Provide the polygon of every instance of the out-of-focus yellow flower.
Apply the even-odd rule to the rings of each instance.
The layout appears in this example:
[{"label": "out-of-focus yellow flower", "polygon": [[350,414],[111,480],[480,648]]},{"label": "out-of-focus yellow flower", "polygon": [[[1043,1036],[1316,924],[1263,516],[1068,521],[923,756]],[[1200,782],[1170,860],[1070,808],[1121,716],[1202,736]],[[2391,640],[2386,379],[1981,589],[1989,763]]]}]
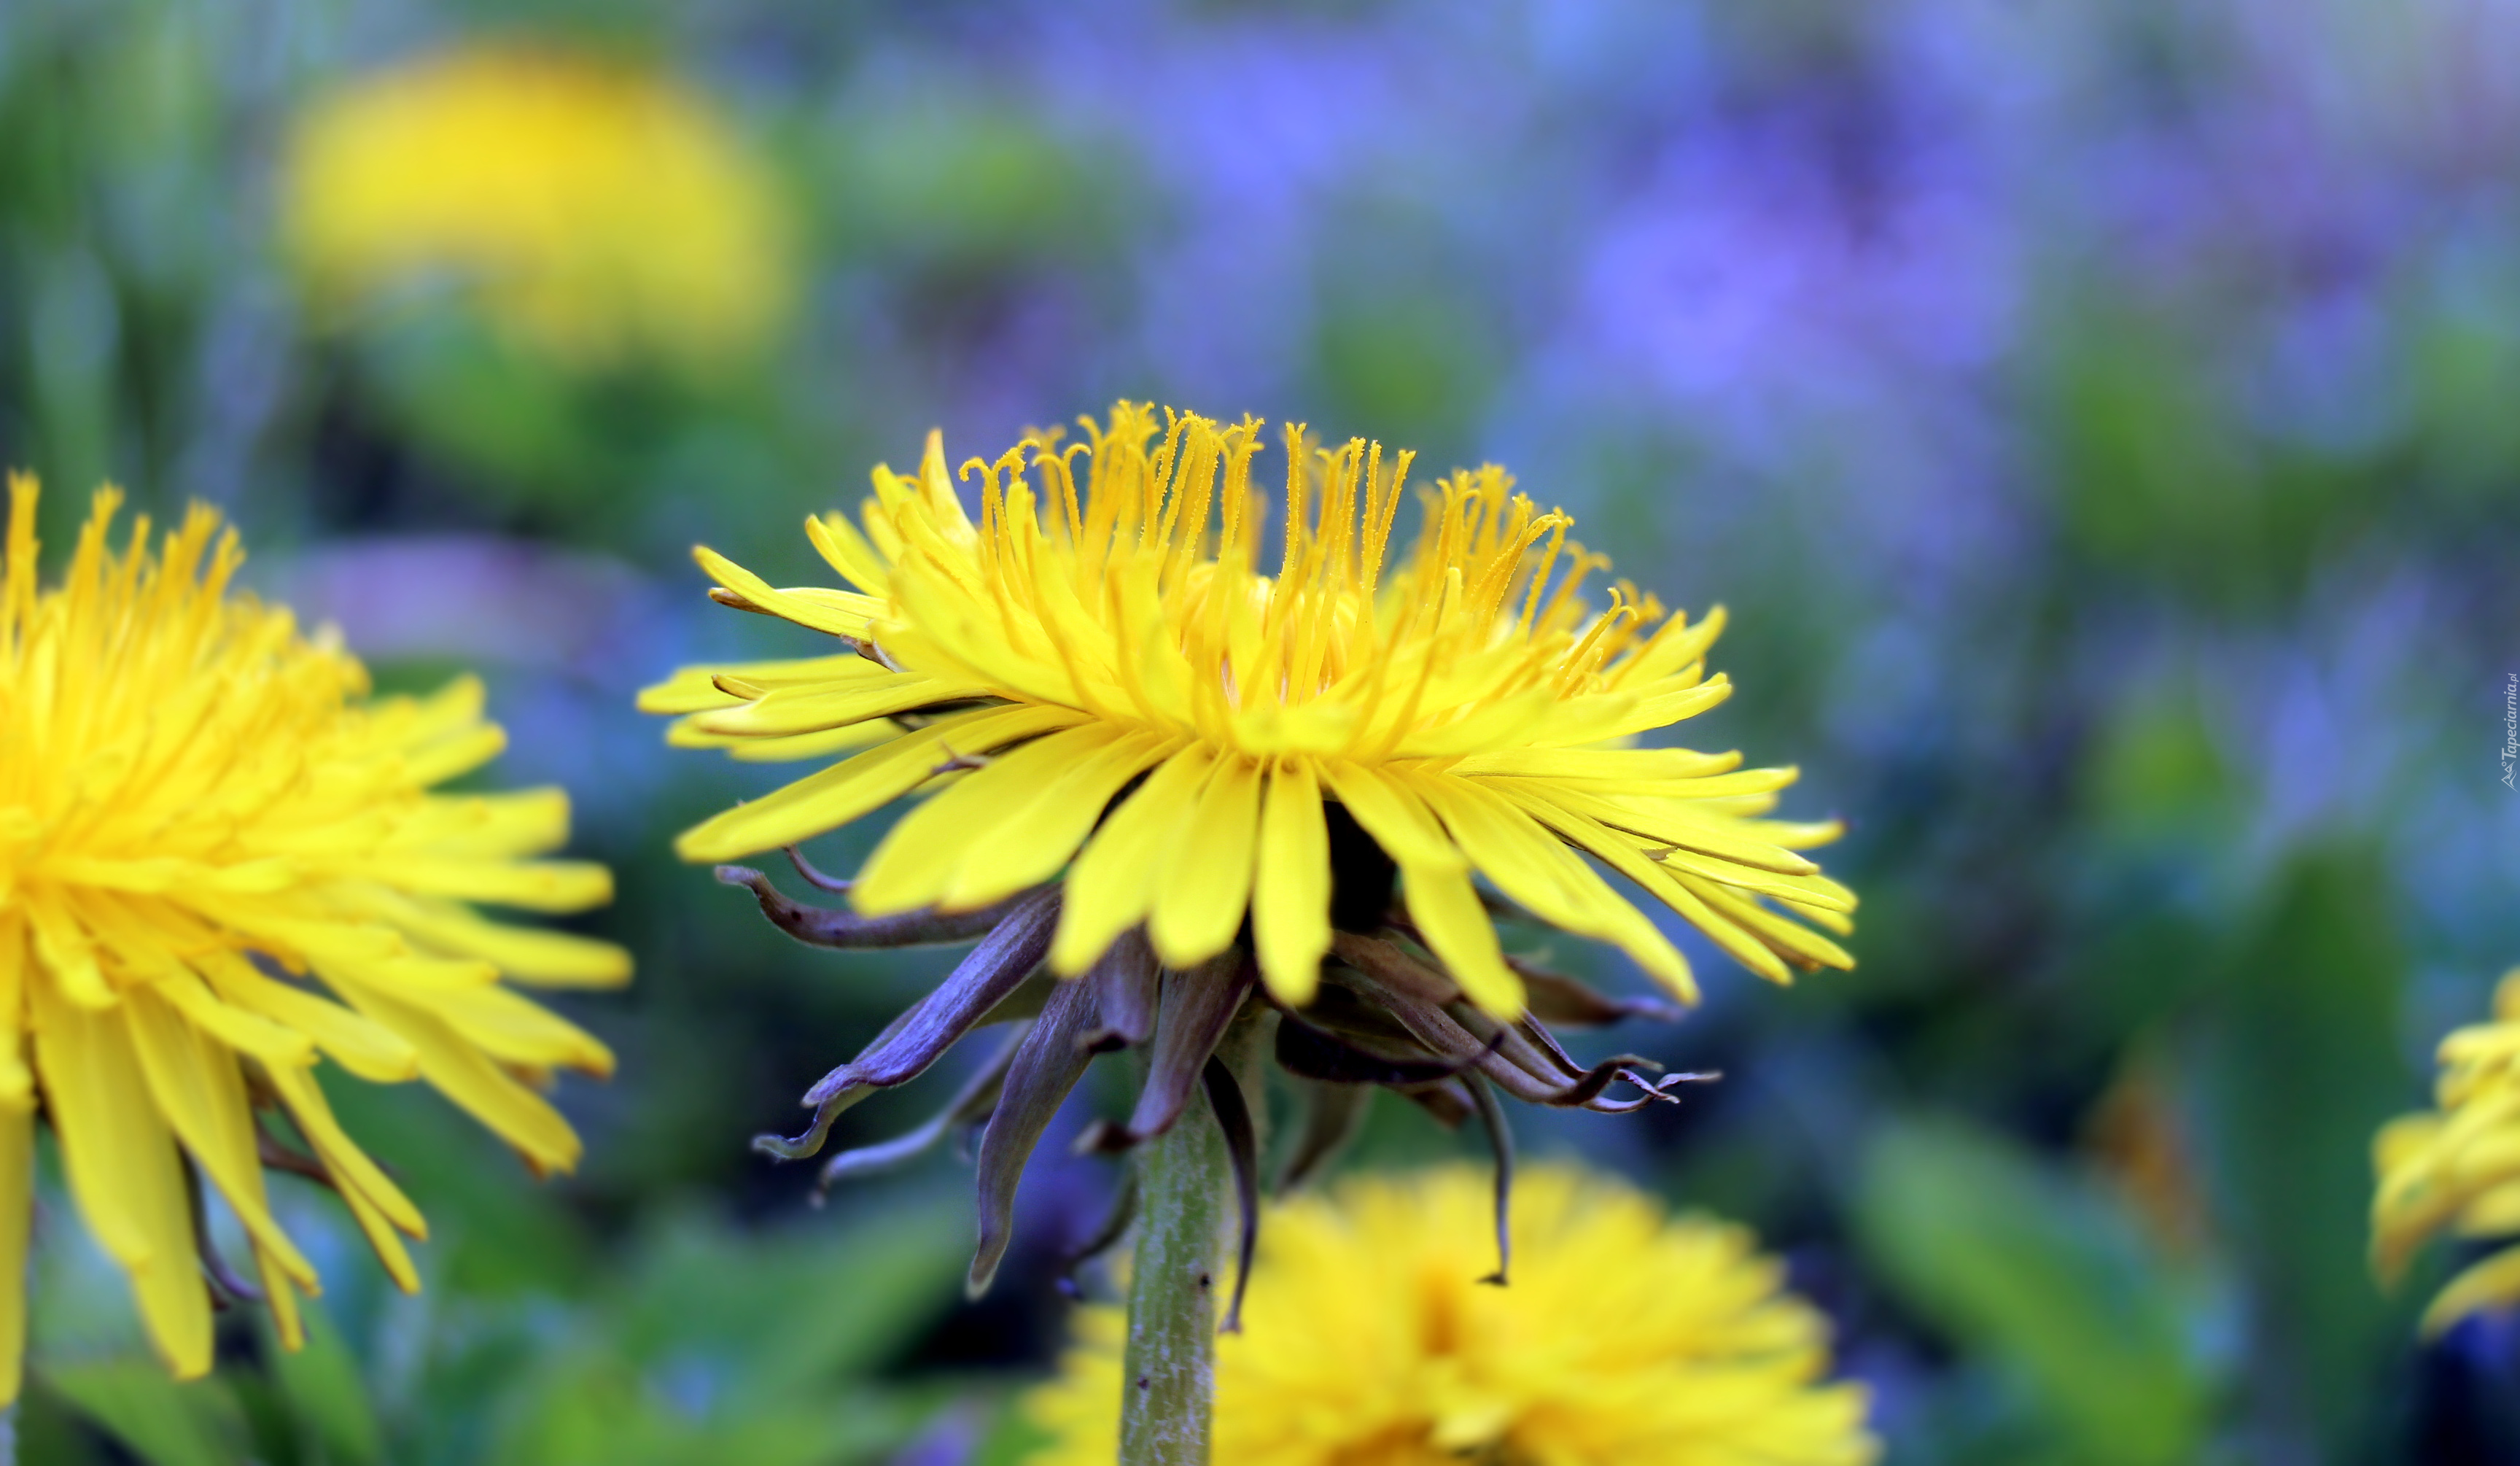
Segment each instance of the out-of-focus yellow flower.
[{"label": "out-of-focus yellow flower", "polygon": [[[1781,1286],[1781,1269],[1742,1228],[1696,1216],[1667,1217],[1653,1202],[1618,1181],[1560,1166],[1537,1168],[1514,1193],[1512,1283],[1492,1287],[1491,1187],[1487,1177],[1462,1166],[1410,1176],[1355,1177],[1328,1196],[1304,1196],[1275,1209],[1251,1282],[1241,1332],[1219,1339],[1213,1459],[1221,1466],[1441,1466],[1468,1459],[1549,1466],[1601,1466],[1649,1461],[1685,1466],[1860,1466],[1876,1458],[1862,1387],[1829,1383],[1826,1321]],[[1054,1436],[1033,1466],[1102,1466],[1117,1450],[1124,1319],[1116,1307],[1086,1308],[1058,1377],[1026,1399],[1026,1414]]]},{"label": "out-of-focus yellow flower", "polygon": [[656,76],[557,52],[484,47],[432,57],[354,81],[316,102],[296,125],[287,164],[281,232],[321,305],[334,310],[440,279],[460,285],[508,335],[575,364],[605,364],[643,352],[690,362],[719,359],[758,344],[776,323],[792,290],[786,235],[771,179],[704,100]]},{"label": "out-of-focus yellow flower", "polygon": [[[2425,1241],[2445,1231],[2467,1237],[2520,1236],[2520,967],[2500,980],[2492,1021],[2453,1031],[2439,1047],[2438,1110],[2400,1117],[2380,1129],[2373,1152],[2379,1180],[2373,1208],[2373,1260],[2384,1279],[2395,1279]],[[2437,1334],[2474,1311],[2520,1303],[2520,1245],[2504,1249],[2461,1271],[2431,1304],[2422,1322],[2426,1334]]]},{"label": "out-of-focus yellow flower", "polygon": [[365,668],[327,637],[303,637],[290,613],[227,589],[243,557],[235,534],[198,505],[152,555],[144,516],[118,555],[107,542],[119,495],[101,490],[61,586],[38,588],[34,482],[14,478],[0,595],[0,1398],[15,1397],[21,1374],[34,1119],[55,1131],[71,1194],[98,1243],[128,1272],[147,1330],[176,1375],[199,1376],[211,1365],[210,1278],[241,1293],[196,1229],[205,1178],[244,1223],[282,1340],[300,1339],[296,1293],[316,1291],[315,1271],[273,1217],[262,1177],[266,1163],[323,1177],[338,1190],[398,1285],[419,1287],[399,1235],[424,1236],[420,1212],[336,1122],[315,1077],[319,1055],[371,1081],[428,1080],[544,1170],[573,1167],[581,1147],[567,1123],[527,1086],[560,1066],[608,1075],[612,1057],[598,1040],[513,992],[501,979],[584,987],[627,981],[628,955],[597,940],[487,922],[470,901],[567,912],[609,899],[610,876],[600,864],[528,859],[565,841],[568,804],[560,790],[450,796],[427,791],[496,756],[504,734],[481,718],[481,687],[467,678],[429,699],[368,699]]}]

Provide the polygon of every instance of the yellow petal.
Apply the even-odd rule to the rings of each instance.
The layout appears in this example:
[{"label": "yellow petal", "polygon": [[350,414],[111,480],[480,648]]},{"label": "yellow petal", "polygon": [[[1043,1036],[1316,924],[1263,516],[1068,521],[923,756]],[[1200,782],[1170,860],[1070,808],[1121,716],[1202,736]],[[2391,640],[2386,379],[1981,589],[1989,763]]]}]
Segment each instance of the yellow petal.
[{"label": "yellow petal", "polygon": [[506,733],[500,727],[485,724],[471,728],[410,751],[403,759],[403,779],[423,789],[470,772],[497,757],[507,747]]},{"label": "yellow petal", "polygon": [[529,856],[557,848],[567,840],[570,806],[564,790],[546,787],[495,794],[428,796],[415,810],[404,813],[385,848],[403,853],[499,858]]},{"label": "yellow petal", "polygon": [[902,723],[886,718],[814,732],[783,737],[735,737],[702,732],[688,717],[673,724],[666,740],[672,747],[723,750],[735,761],[761,763],[803,761],[885,742],[904,731]]},{"label": "yellow petal", "polygon": [[1526,995],[1520,979],[1506,965],[1492,924],[1465,870],[1412,865],[1401,866],[1405,904],[1427,944],[1468,997],[1483,1013],[1506,1022],[1521,1016]]},{"label": "yellow petal", "polygon": [[1431,871],[1439,869],[1466,870],[1466,860],[1420,802],[1392,783],[1384,771],[1339,760],[1328,760],[1320,766],[1323,778],[1356,820],[1396,862]]},{"label": "yellow petal", "polygon": [[281,1269],[304,1287],[315,1286],[315,1270],[270,1214],[259,1156],[256,1129],[235,1057],[206,1038],[154,991],[144,989],[128,994],[123,1009],[140,1067],[158,1108],[192,1156],[224,1196],[260,1250],[269,1253]]},{"label": "yellow petal", "polygon": [[234,1003],[306,1034],[325,1053],[359,1077],[377,1082],[399,1082],[419,1077],[418,1052],[391,1031],[362,1016],[304,989],[270,979],[235,953],[213,953],[203,958],[203,969],[221,994]]},{"label": "yellow petal", "polygon": [[152,1340],[177,1378],[193,1379],[208,1371],[212,1345],[208,1298],[194,1253],[190,1199],[168,1123],[153,1103],[121,1013],[92,1013],[59,996],[48,982],[33,985],[37,1065],[72,1194],[99,1244],[124,1267]]},{"label": "yellow petal", "polygon": [[1318,986],[1320,962],[1330,946],[1330,873],[1327,828],[1316,772],[1310,760],[1288,759],[1271,775],[1262,816],[1251,913],[1258,962],[1270,991],[1280,1001],[1294,1007],[1309,1003]]},{"label": "yellow petal", "polygon": [[1083,972],[1120,934],[1144,919],[1151,901],[1156,873],[1193,808],[1215,757],[1204,745],[1192,744],[1159,765],[1141,787],[1117,807],[1086,846],[1064,883],[1064,898],[1050,960],[1054,971],[1070,976]]},{"label": "yellow petal", "polygon": [[29,1108],[0,1105],[0,1408],[15,1402],[22,1387],[26,1319],[27,1250],[33,1203],[33,1116]]},{"label": "yellow petal", "polygon": [[[999,756],[901,818],[870,857],[850,892],[851,903],[862,914],[882,915],[949,902],[956,910],[980,906],[1045,880],[1074,851],[1113,792],[1149,761],[1155,739],[1100,722],[1059,730]],[[956,887],[994,893],[974,897],[956,891]],[[958,873],[968,862],[972,878],[958,882]]]},{"label": "yellow petal", "polygon": [[994,902],[1051,878],[1072,856],[1123,786],[1180,749],[1182,737],[1149,731],[1127,734],[1097,756],[1083,757],[1045,783],[1034,797],[1010,802],[990,827],[988,840],[968,844],[939,903],[947,910],[971,909]]},{"label": "yellow petal", "polygon": [[368,883],[354,888],[336,888],[336,899],[354,910],[384,919],[419,939],[421,943],[452,956],[474,958],[491,963],[512,980],[547,986],[610,987],[625,984],[631,976],[630,953],[611,943],[568,933],[494,923],[455,901],[418,897]]},{"label": "yellow petal", "polygon": [[1474,865],[1508,897],[1563,930],[1616,943],[1666,987],[1688,981],[1687,960],[1641,912],[1615,893],[1566,846],[1505,798],[1470,780],[1420,774],[1409,782],[1436,811]]},{"label": "yellow petal", "polygon": [[26,988],[33,964],[22,920],[17,912],[0,913],[0,1110],[30,1110],[34,1104],[33,1076],[26,1063],[22,1037],[26,1021]]},{"label": "yellow petal", "polygon": [[303,1348],[305,1338],[302,1319],[298,1306],[296,1285],[275,1255],[257,1244],[253,1249],[267,1306],[283,1349],[293,1353]]},{"label": "yellow petal", "polygon": [[641,712],[678,714],[735,706],[744,700],[719,687],[719,678],[733,678],[768,689],[861,677],[891,676],[889,670],[851,652],[817,658],[679,667],[669,679],[642,690],[636,704]]},{"label": "yellow petal", "polygon": [[2464,1269],[2449,1283],[2426,1309],[2419,1327],[2426,1338],[2435,1338],[2469,1315],[2485,1309],[2507,1306],[2520,1302],[2520,1247],[2513,1246]]},{"label": "yellow petal", "polygon": [[[1791,973],[1774,952],[1750,934],[1710,908],[1672,872],[1645,856],[1630,837],[1552,801],[1534,799],[1525,805],[1537,816],[1583,848],[1588,849],[1671,907],[1737,960],[1772,982],[1790,985]],[[1693,1004],[1697,996],[1692,985],[1681,998]]]},{"label": "yellow petal", "polygon": [[422,894],[482,901],[544,912],[573,912],[608,902],[613,894],[610,871],[600,863],[588,861],[489,861],[472,858],[385,855],[359,863],[358,870],[369,880]]},{"label": "yellow petal", "polygon": [[1791,960],[1810,967],[1828,967],[1851,971],[1856,960],[1834,941],[1761,906],[1752,899],[1726,891],[1716,884],[1682,876],[1674,876],[1714,909]]},{"label": "yellow petal", "polygon": [[1745,836],[1727,826],[1722,816],[1712,816],[1689,809],[1687,802],[1600,795],[1577,790],[1552,791],[1552,801],[1606,825],[1655,842],[1751,867],[1791,876],[1811,876],[1821,867],[1779,846]]},{"label": "yellow petal", "polygon": [[610,1051],[591,1034],[504,986],[490,985],[439,992],[405,993],[416,1005],[434,1013],[484,1053],[511,1064],[534,1068],[567,1067],[600,1077],[609,1077],[615,1064]]},{"label": "yellow petal", "polygon": [[866,634],[869,618],[880,613],[883,604],[863,596],[852,596],[839,606],[829,606],[770,587],[765,581],[704,546],[695,546],[694,557],[701,570],[752,607],[806,627],[853,639]]},{"label": "yellow petal", "polygon": [[1148,933],[1159,957],[1170,967],[1184,970],[1220,952],[1232,943],[1242,920],[1252,887],[1261,785],[1260,764],[1238,754],[1218,759],[1181,840],[1158,867]]},{"label": "yellow petal", "polygon": [[305,1034],[251,1012],[222,1003],[198,975],[182,970],[142,990],[177,1009],[188,1023],[205,1031],[223,1044],[268,1062],[302,1064],[314,1062],[315,1046]]},{"label": "yellow petal", "polygon": [[114,1001],[114,994],[105,980],[92,944],[78,922],[55,900],[34,897],[23,904],[32,936],[33,953],[38,964],[50,978],[52,983],[33,985],[38,987],[55,987],[72,1002],[89,1009],[109,1008]]},{"label": "yellow petal", "polygon": [[884,560],[844,516],[837,513],[808,517],[806,524],[808,538],[831,566],[866,595],[879,598],[887,594],[888,575]]},{"label": "yellow petal", "polygon": [[811,838],[870,812],[922,784],[956,755],[983,755],[1010,744],[1086,720],[1084,714],[1066,709],[1036,705],[1016,705],[947,717],[717,816],[684,833],[676,842],[677,854],[691,861],[730,860]]},{"label": "yellow petal", "polygon": [[265,1069],[267,1078],[335,1183],[338,1192],[394,1283],[407,1294],[420,1292],[420,1279],[396,1229],[416,1237],[425,1236],[425,1226],[411,1203],[341,1131],[310,1072],[285,1068]]},{"label": "yellow petal", "polygon": [[694,726],[704,733],[742,737],[777,737],[824,731],[986,694],[985,686],[905,674],[889,676],[878,682],[772,690],[757,699],[724,710],[699,713],[694,719]]},{"label": "yellow petal", "polygon": [[517,1149],[539,1170],[571,1170],[582,1153],[582,1144],[564,1120],[545,1101],[512,1077],[437,1014],[368,984],[343,985],[343,994],[358,1008],[399,1035],[418,1052],[423,1078]]}]

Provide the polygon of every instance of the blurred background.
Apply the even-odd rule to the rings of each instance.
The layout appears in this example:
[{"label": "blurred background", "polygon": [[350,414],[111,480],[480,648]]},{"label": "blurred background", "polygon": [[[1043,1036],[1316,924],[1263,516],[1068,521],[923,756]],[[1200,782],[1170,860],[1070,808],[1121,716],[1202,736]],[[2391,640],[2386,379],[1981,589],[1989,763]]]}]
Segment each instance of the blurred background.
[{"label": "blurred background", "polygon": [[[106,478],[160,513],[198,496],[242,522],[255,585],[341,627],[390,689],[480,668],[514,742],[494,779],[565,784],[622,899],[587,925],[637,950],[636,986],[566,1003],[621,1053],[619,1079],[559,1091],[590,1144],[582,1173],[547,1186],[425,1090],[341,1087],[338,1103],[430,1214],[425,1296],[394,1295],[328,1197],[277,1181],[329,1284],[313,1349],[292,1357],[234,1315],[211,1382],[171,1386],[139,1345],[126,1294],[56,1193],[41,1218],[28,1461],[1012,1464],[1029,1443],[1007,1404],[1058,1346],[1058,1255],[1094,1229],[1113,1177],[1052,1138],[1027,1176],[1018,1249],[988,1301],[962,1304],[968,1172],[946,1155],[809,1207],[810,1168],[776,1168],[744,1147],[942,969],[938,953],[852,958],[796,947],[666,847],[671,833],[786,773],[669,750],[630,698],[685,661],[803,654],[803,632],[712,608],[686,551],[700,538],[784,584],[825,577],[797,527],[942,427],[956,459],[1129,395],[1417,446],[1430,469],[1496,459],[1667,602],[1733,614],[1716,660],[1741,690],[1687,740],[1806,769],[1786,810],[1852,822],[1829,866],[1863,893],[1858,970],[1774,990],[1702,948],[1703,1010],[1617,1040],[1726,1081],[1637,1118],[1518,1115],[1527,1150],[1586,1153],[1673,1199],[1752,1222],[1830,1314],[1897,1466],[2520,1462],[2520,1325],[2486,1317],[2418,1347],[2412,1313],[2451,1257],[2385,1294],[2363,1264],[2372,1127],[2425,1101],[2431,1048],[2520,956],[2520,798],[2503,786],[2504,686],[2520,663],[2520,24],[2512,0],[1883,0],[926,4],[798,0],[13,0],[0,8],[0,460],[42,473],[56,546]],[[1475,1152],[1385,1097],[1353,1165]],[[899,1131],[952,1091],[949,1074],[848,1113],[844,1144]],[[1560,944],[1556,959],[1630,991],[1624,959]],[[870,843],[850,835],[815,852],[844,870]]]}]

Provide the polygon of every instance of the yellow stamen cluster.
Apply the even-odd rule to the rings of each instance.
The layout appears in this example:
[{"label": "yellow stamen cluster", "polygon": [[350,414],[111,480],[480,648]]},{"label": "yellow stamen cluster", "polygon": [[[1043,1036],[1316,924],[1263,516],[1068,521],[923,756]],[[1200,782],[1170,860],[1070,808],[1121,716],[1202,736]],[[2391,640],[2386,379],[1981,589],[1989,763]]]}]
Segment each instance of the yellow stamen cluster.
[{"label": "yellow stamen cluster", "polygon": [[[1742,1229],[1701,1217],[1667,1218],[1654,1203],[1619,1182],[1562,1167],[1542,1167],[1517,1185],[1513,1202],[1514,1270],[1509,1288],[1479,1281],[1494,1265],[1490,1180],[1465,1166],[1410,1176],[1368,1176],[1274,1208],[1265,1228],[1239,1333],[1219,1337],[1213,1456],[1219,1466],[1439,1466],[1470,1460],[1588,1466],[1636,1461],[1758,1463],[1762,1466],[1864,1466],[1877,1457],[1861,1387],[1830,1383],[1826,1320],[1782,1287],[1782,1269]],[[1084,1309],[1058,1377],[1025,1400],[1026,1413],[1053,1438],[1031,1466],[1098,1466],[1113,1459],[1119,1436],[1124,1320],[1117,1307]]]},{"label": "yellow stamen cluster", "polygon": [[1142,921],[1165,963],[1183,969],[1228,947],[1247,918],[1264,977],[1282,1001],[1308,1001],[1330,940],[1328,803],[1335,802],[1398,864],[1409,922],[1475,1002],[1497,1015],[1520,1011],[1522,986],[1502,957],[1472,873],[1552,925],[1617,944],[1678,995],[1695,995],[1687,962],[1664,935],[1577,853],[1597,855],[1766,975],[1852,960],[1806,922],[1843,934],[1854,898],[1795,850],[1835,838],[1838,826],[1763,820],[1793,769],[1738,769],[1739,756],[1632,747],[1636,739],[1717,705],[1731,688],[1703,667],[1723,616],[1690,622],[1621,581],[1598,610],[1580,592],[1604,562],[1568,538],[1565,515],[1540,512],[1498,468],[1455,474],[1433,487],[1414,545],[1393,543],[1410,460],[1358,440],[1326,449],[1287,429],[1282,550],[1273,573],[1259,569],[1268,516],[1252,472],[1263,431],[1124,402],[1071,447],[1048,431],[962,471],[979,498],[973,522],[933,436],[918,475],[877,470],[861,529],[836,513],[808,521],[811,542],[853,589],[776,588],[709,550],[698,552],[722,601],[850,640],[852,652],[809,661],[689,669],[642,700],[649,710],[687,713],[676,740],[770,759],[872,749],[687,832],[677,847],[688,859],[724,860],[821,834],[917,790],[934,793],[882,842],[852,893],[861,912],[974,908],[1066,873],[1053,966],[1074,974]]},{"label": "yellow stamen cluster", "polygon": [[[559,790],[454,796],[426,791],[497,756],[504,735],[481,718],[481,688],[468,679],[428,700],[368,700],[365,669],[328,638],[305,638],[289,613],[228,589],[243,553],[201,506],[152,553],[145,516],[118,554],[108,541],[119,495],[101,492],[60,587],[38,587],[34,483],[13,479],[0,603],[0,1397],[13,1397],[19,1377],[33,1122],[39,1110],[56,1134],[71,1193],[99,1244],[129,1272],[149,1332],[179,1375],[200,1375],[211,1362],[209,1304],[196,1248],[191,1170],[214,1185],[244,1225],[284,1340],[298,1338],[297,1293],[316,1291],[314,1268],[273,1218],[260,1168],[266,1145],[302,1143],[401,1285],[419,1285],[398,1234],[424,1235],[419,1211],[337,1124],[315,1077],[320,1056],[371,1081],[425,1078],[545,1169],[574,1165],[578,1139],[529,1085],[558,1066],[608,1074],[604,1045],[512,991],[501,980],[606,986],[628,979],[628,956],[604,942],[485,921],[471,901],[565,912],[608,900],[610,877],[600,865],[527,859],[565,841],[568,806]],[[260,1111],[286,1115],[295,1137],[263,1130]]]}]

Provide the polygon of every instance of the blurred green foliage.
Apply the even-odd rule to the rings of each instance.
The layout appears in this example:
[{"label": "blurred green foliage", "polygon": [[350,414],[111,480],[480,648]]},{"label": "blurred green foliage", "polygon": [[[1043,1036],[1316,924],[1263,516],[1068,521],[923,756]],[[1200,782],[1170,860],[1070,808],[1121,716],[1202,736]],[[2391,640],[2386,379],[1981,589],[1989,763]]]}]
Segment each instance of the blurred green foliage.
[{"label": "blurred green foliage", "polygon": [[[584,1233],[547,1200],[529,1206],[539,1226],[444,1238],[458,1259],[494,1257],[515,1277],[464,1277],[434,1249],[428,1294],[405,1300],[359,1278],[310,1306],[307,1348],[288,1353],[259,1316],[232,1312],[219,1370],[202,1385],[175,1385],[127,1329],[99,1327],[93,1309],[109,1306],[118,1279],[102,1258],[64,1238],[44,1266],[36,1334],[51,1341],[22,1411],[26,1460],[104,1463],[106,1442],[152,1466],[219,1466],[248,1459],[275,1466],[485,1462],[525,1466],[700,1465],[719,1462],[810,1463],[878,1458],[905,1443],[956,1393],[950,1381],[908,1382],[889,1372],[951,1304],[968,1246],[965,1201],[930,1191],[774,1236],[733,1227],[704,1208],[658,1208],[635,1237],[590,1268]],[[357,1241],[344,1220],[321,1206],[296,1208],[291,1224],[346,1271]],[[459,1228],[477,1225],[478,1212],[448,1207]]]},{"label": "blurred green foliage", "polygon": [[[1717,661],[1741,690],[1688,738],[1807,770],[1787,808],[1852,822],[1828,866],[1863,892],[1858,971],[1767,991],[1697,947],[1711,1000],[1682,1028],[1603,1039],[1728,1077],[1668,1114],[1520,1119],[1528,1149],[1577,1148],[1758,1227],[1833,1315],[1898,1462],[2139,1466],[2520,1460],[2520,1356],[2485,1322],[2419,1349],[2408,1323],[2425,1279],[2385,1296],[2362,1262],[2372,1126],[2421,1100],[2429,1048],[2520,952],[2520,811],[2494,778],[2520,590],[2520,127],[2507,24],[2364,1],[1998,7],[1970,3],[990,6],[276,0],[247,20],[199,0],[23,0],[0,8],[0,461],[42,471],[55,542],[106,476],[159,512],[201,495],[239,518],[268,584],[318,587],[390,688],[479,665],[515,740],[497,780],[565,782],[621,899],[594,925],[639,954],[630,991],[562,1001],[621,1053],[619,1079],[559,1092],[590,1142],[583,1174],[542,1187],[429,1095],[336,1085],[336,1102],[429,1214],[426,1295],[393,1298],[326,1198],[294,1196],[329,1285],[308,1351],[285,1357],[238,1312],[212,1381],[167,1384],[58,1192],[48,1198],[22,1460],[78,1462],[1016,1462],[1026,1438],[997,1406],[1058,1337],[1051,1255],[1098,1219],[1103,1171],[1045,1159],[1026,1191],[1027,1257],[979,1309],[953,1299],[969,1225],[951,1160],[806,1213],[806,1178],[742,1149],[936,974],[938,953],[841,958],[797,947],[666,849],[671,833],[781,773],[665,753],[628,699],[679,662],[804,653],[806,637],[709,606],[685,554],[703,539],[786,585],[826,574],[795,529],[943,424],[955,459],[1130,393],[1420,447],[1429,472],[1495,454],[1665,603],[1732,613]],[[777,343],[714,374],[629,360],[590,372],[505,343],[446,289],[329,333],[306,320],[268,235],[278,139],[307,95],[367,66],[488,32],[650,58],[716,96],[784,180],[812,271]],[[1400,1165],[1468,1143],[1384,1103],[1350,1164]],[[851,1110],[836,1145],[892,1133],[934,1102],[919,1091]],[[1624,987],[1623,965],[1558,938],[1552,960]],[[2107,1138],[2114,1104],[2143,1095],[2140,1145]],[[877,834],[854,829],[812,852],[845,872]],[[448,600],[481,612],[450,631],[423,613]]]},{"label": "blurred green foliage", "polygon": [[1885,1128],[1872,1140],[1856,1205],[1859,1233],[1889,1286],[1999,1374],[2014,1418],[1972,1423],[1989,1436],[1934,1459],[2054,1463],[2058,1466],[2164,1466],[2196,1460],[2210,1434],[2218,1384],[2216,1367],[2201,1347],[2213,1291],[2148,1243],[2122,1206],[2088,1177],[2059,1168],[2025,1148],[1961,1121],[1917,1119]]}]

